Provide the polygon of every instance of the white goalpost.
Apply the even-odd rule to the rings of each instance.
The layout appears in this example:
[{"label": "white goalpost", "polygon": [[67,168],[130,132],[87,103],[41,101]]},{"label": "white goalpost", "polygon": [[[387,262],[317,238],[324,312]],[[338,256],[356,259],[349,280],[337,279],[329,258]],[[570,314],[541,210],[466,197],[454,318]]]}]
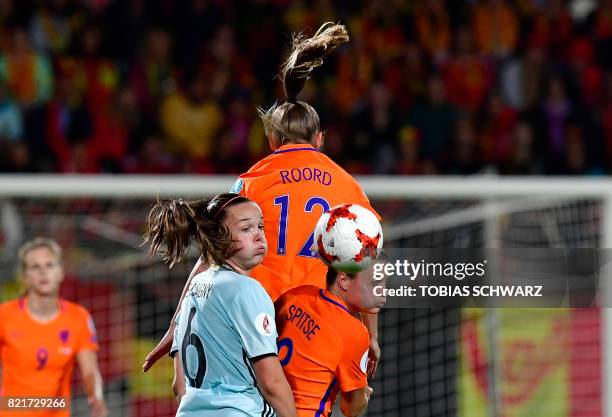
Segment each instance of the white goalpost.
[{"label": "white goalpost", "polygon": [[[7,298],[14,287],[11,282],[16,247],[24,240],[44,233],[71,247],[67,254],[71,273],[75,278],[68,294],[87,306],[100,324],[101,337],[110,339],[101,352],[112,416],[133,416],[135,407],[153,417],[165,416],[172,403],[163,389],[170,368],[161,366],[159,372],[142,378],[135,368],[143,349],[150,347],[141,340],[155,340],[164,329],[192,261],[188,261],[168,272],[167,266],[150,257],[140,243],[145,212],[157,198],[198,198],[228,191],[236,176],[104,176],[4,175],[0,177],[0,271],[0,289]],[[509,364],[503,347],[497,350],[498,343],[506,343],[503,326],[521,326],[520,320],[494,311],[476,312],[484,319],[467,331],[465,311],[443,311],[387,310],[382,317],[381,343],[383,355],[368,416],[389,417],[407,415],[498,417],[523,410],[522,414],[537,417],[558,415],[558,409],[531,408],[545,393],[572,392],[572,402],[598,399],[602,417],[612,417],[612,342],[612,314],[610,308],[600,308],[595,322],[602,332],[583,348],[600,350],[601,360],[595,358],[586,365],[599,364],[599,372],[573,372],[582,365],[579,359],[567,358],[583,345],[573,342],[563,351],[568,364],[544,377],[527,373],[515,388],[504,375]],[[394,244],[411,248],[428,247],[531,248],[574,247],[612,249],[612,180],[600,178],[496,177],[389,177],[367,176],[357,178],[375,207],[382,214],[386,245]],[[486,377],[470,371],[465,352],[476,331],[483,335],[475,342],[487,347]],[[601,305],[612,305],[611,269],[603,265]],[[514,392],[527,385],[537,396],[514,397]],[[540,348],[552,350],[556,341]],[[77,400],[75,415],[83,413]],[[527,369],[539,364],[527,361]],[[564,372],[570,376],[563,380],[558,376]]]}]

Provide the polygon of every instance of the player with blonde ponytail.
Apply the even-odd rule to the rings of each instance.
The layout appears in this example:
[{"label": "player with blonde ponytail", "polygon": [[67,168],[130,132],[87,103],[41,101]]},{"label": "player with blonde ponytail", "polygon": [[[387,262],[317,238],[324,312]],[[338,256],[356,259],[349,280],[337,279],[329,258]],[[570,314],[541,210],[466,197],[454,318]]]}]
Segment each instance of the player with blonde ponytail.
[{"label": "player with blonde ponytail", "polygon": [[[253,269],[252,276],[260,282],[274,301],[291,289],[304,285],[312,285],[325,289],[327,268],[318,258],[313,241],[313,230],[320,216],[331,207],[341,204],[354,203],[375,211],[355,179],[321,151],[324,141],[318,114],[312,106],[298,97],[303,86],[330,53],[350,40],[344,25],[329,22],[322,25],[311,38],[300,34],[293,37],[291,53],[282,66],[279,76],[283,86],[284,96],[280,104],[276,104],[266,110],[258,109],[272,153],[258,162],[239,178],[230,190],[257,202],[266,218],[265,233],[270,248],[262,263]],[[377,316],[364,314],[363,320],[369,332],[370,351],[368,370],[370,377],[374,373],[380,354],[377,338]],[[146,370],[169,350],[172,339],[172,326],[157,347],[148,355],[143,366]],[[192,275],[206,266],[201,259],[194,268]]]}]

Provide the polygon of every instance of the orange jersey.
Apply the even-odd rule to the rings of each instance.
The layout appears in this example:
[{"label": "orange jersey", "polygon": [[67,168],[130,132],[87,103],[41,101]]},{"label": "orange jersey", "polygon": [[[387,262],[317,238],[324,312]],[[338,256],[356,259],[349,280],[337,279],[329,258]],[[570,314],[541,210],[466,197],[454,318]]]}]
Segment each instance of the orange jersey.
[{"label": "orange jersey", "polygon": [[358,204],[375,212],[356,180],[328,157],[309,144],[293,144],[283,146],[275,152],[257,163],[246,173],[242,174],[231,190],[249,198],[257,203],[261,207],[264,217],[264,229],[268,245],[268,252],[261,265],[255,268],[252,274],[264,287],[273,301],[290,289],[303,285],[314,285],[325,289],[325,277],[327,268],[317,257],[313,239],[313,230],[320,216],[331,207],[342,204]]},{"label": "orange jersey", "polygon": [[369,347],[368,331],[362,323],[350,313],[345,304],[337,297],[325,290],[312,286],[304,286],[288,291],[276,301],[276,323],[279,337],[278,341],[279,355],[284,372],[292,389],[299,417],[322,417],[330,414],[338,391],[347,392],[363,388],[367,385],[366,371]]},{"label": "orange jersey", "polygon": [[[53,396],[70,397],[70,384],[77,353],[84,350],[97,350],[98,346],[93,322],[88,312],[80,305],[59,299],[60,310],[57,316],[49,322],[41,323],[32,318],[27,309],[27,302],[23,297],[0,305],[0,365],[2,369],[2,379],[0,383],[0,396]],[[70,415],[69,411],[4,412],[0,410],[0,417],[66,417]]]}]

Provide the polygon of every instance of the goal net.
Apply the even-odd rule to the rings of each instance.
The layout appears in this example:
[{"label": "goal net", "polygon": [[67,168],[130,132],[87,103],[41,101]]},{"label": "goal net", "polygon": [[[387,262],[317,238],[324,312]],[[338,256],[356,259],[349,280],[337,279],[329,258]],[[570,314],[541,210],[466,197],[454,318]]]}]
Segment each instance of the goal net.
[{"label": "goal net", "polygon": [[[171,268],[148,255],[141,239],[144,217],[157,197],[197,198],[226,191],[235,179],[227,177],[116,179],[98,178],[46,179],[34,182],[14,177],[0,180],[0,270],[0,302],[19,295],[20,288],[15,279],[16,250],[23,241],[40,235],[54,238],[63,246],[67,276],[62,287],[62,296],[86,306],[94,318],[100,342],[99,358],[110,416],[166,417],[175,415],[176,405],[171,393],[172,361],[165,357],[147,374],[140,371],[143,359],[165,332],[184,283],[195,260],[195,256]],[[505,309],[440,307],[428,308],[384,308],[380,316],[380,344],[383,356],[372,385],[374,392],[366,415],[370,417],[429,416],[433,417],[608,416],[605,402],[606,324],[605,309],[593,308]],[[495,248],[500,261],[514,248],[609,248],[609,185],[562,183],[544,179],[535,184],[521,180],[472,179],[468,180],[361,178],[365,190],[384,219],[385,247],[422,248]],[[79,378],[75,376],[73,410],[75,416],[88,416]],[[514,263],[534,261],[514,259]]]},{"label": "goal net", "polygon": [[[454,308],[448,307],[384,309],[380,316],[382,357],[367,416],[506,417],[604,416],[604,410],[604,344],[603,332],[605,308],[566,308]],[[483,249],[499,275],[511,264],[514,270],[526,269],[535,262],[552,259],[536,259],[559,253],[551,249],[578,250],[604,247],[606,196],[572,196],[569,191],[555,193],[520,191],[501,193],[478,191],[478,184],[466,187],[465,196],[458,196],[457,184],[451,182],[434,196],[430,190],[424,198],[420,189],[406,190],[407,198],[374,202],[374,206],[383,212],[394,213],[385,226],[385,247]],[[573,282],[592,279],[599,268],[594,250],[579,252],[584,257],[569,268],[568,293]],[[527,248],[535,254],[528,257],[515,257]],[[545,179],[540,186],[545,189],[548,183]],[[566,294],[565,305],[571,304]]]}]

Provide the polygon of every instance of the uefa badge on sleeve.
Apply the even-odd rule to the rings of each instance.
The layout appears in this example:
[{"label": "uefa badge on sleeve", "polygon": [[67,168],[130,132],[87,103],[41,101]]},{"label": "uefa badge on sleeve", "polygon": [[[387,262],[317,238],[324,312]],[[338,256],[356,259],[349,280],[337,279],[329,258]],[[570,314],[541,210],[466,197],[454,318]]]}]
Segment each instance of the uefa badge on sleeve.
[{"label": "uefa badge on sleeve", "polygon": [[240,178],[238,178],[238,179],[231,187],[229,192],[232,193],[239,194],[242,189],[244,184],[242,179]]},{"label": "uefa badge on sleeve", "polygon": [[263,313],[259,313],[255,319],[255,327],[258,333],[263,336],[273,336],[275,331],[275,321],[269,314],[261,312]]},{"label": "uefa badge on sleeve", "polygon": [[368,357],[369,350],[366,350],[362,357],[360,361],[360,368],[363,373],[366,373],[367,369]]}]

